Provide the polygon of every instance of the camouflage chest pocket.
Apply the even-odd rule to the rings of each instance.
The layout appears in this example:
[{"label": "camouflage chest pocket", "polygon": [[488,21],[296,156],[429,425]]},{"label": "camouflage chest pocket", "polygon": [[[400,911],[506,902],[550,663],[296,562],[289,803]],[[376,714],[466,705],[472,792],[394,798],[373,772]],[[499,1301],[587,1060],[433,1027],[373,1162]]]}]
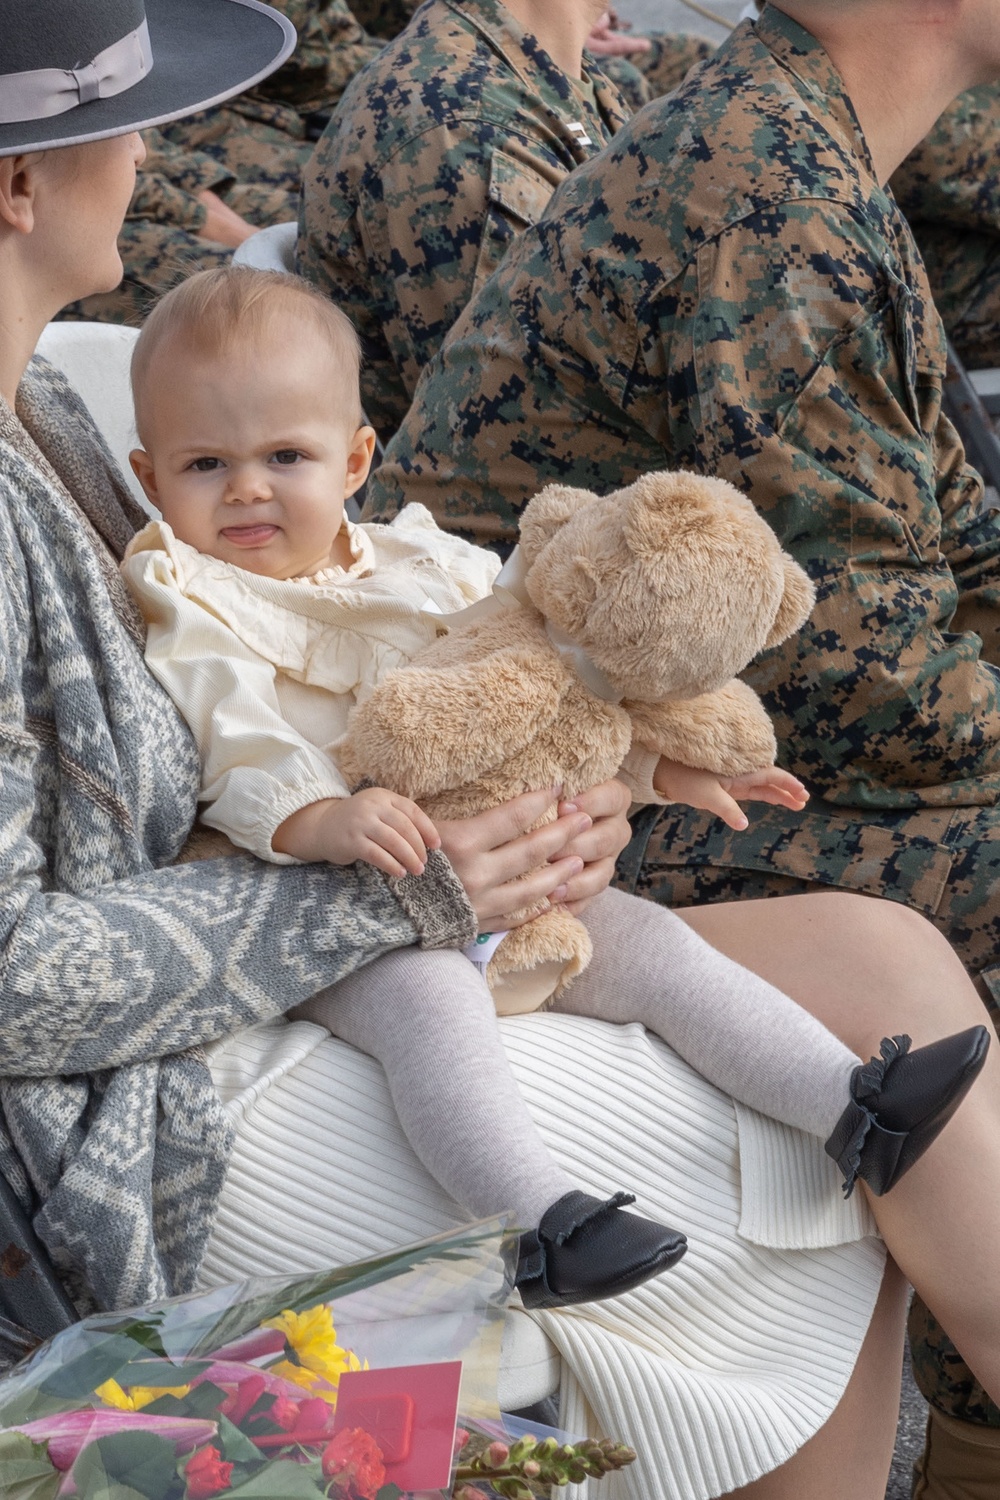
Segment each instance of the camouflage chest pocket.
[{"label": "camouflage chest pocket", "polygon": [[[933,371],[921,369],[908,288],[895,283],[880,306],[860,314],[834,339],[796,397],[780,412],[775,429],[792,448],[817,456],[829,479],[844,486],[837,510],[838,542],[847,557],[878,566],[934,564],[940,559],[940,514],[936,498],[933,435],[925,429],[933,406]],[[802,504],[809,508],[814,497],[805,495]]]},{"label": "camouflage chest pocket", "polygon": [[499,149],[492,152],[486,218],[476,267],[474,289],[478,290],[493,272],[514,240],[542,216],[557,185],[526,163]]}]

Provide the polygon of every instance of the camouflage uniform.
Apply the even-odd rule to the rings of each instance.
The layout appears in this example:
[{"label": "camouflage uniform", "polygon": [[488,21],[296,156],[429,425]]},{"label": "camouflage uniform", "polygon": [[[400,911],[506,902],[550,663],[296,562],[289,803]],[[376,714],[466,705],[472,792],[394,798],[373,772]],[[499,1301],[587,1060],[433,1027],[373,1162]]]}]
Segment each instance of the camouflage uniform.
[{"label": "camouflage uniform", "polygon": [[206,154],[184,150],[167,141],[158,130],[143,131],[147,159],[137,175],[135,191],[117,244],[124,264],[124,280],[117,289],[73,303],[58,316],[72,320],[82,319],[139,325],[155,299],[193,271],[224,264],[233,256],[230,248],[199,237],[206,220],[206,208],[196,195],[208,188],[245,220],[259,227],[295,216],[296,204],[283,191],[265,186],[237,182],[227,168]]},{"label": "camouflage uniform", "polygon": [[309,115],[329,113],[354,75],[380,52],[383,42],[366,34],[344,0],[268,0],[294,24],[299,42],[289,61],[259,85],[223,105],[165,126],[164,133],[176,144],[204,152],[221,162],[238,178],[298,193],[301,173],[312,152]]},{"label": "camouflage uniform", "polygon": [[[746,491],[817,585],[813,618],[796,639],[764,655],[747,675],[775,718],[783,763],[809,783],[815,800],[803,816],[761,807],[742,835],[695,811],[647,809],[621,864],[622,884],[672,904],[838,886],[909,902],[946,931],[991,1000],[1000,998],[1000,527],[982,510],[982,488],[939,404],[945,365],[943,332],[913,237],[890,192],[880,188],[852,107],[825,52],[791,19],[769,7],[755,27],[744,24],[677,94],[646,107],[600,156],[573,174],[468,309],[419,385],[413,406],[369,492],[368,515],[390,517],[405,500],[423,500],[443,524],[487,543],[512,540],[522,504],[547,479],[607,491],[652,468],[681,467],[722,475]],[[1000,1424],[1000,1418],[939,1330],[916,1351],[923,1388],[946,1412]]]},{"label": "camouflage uniform", "polygon": [[586,70],[583,84],[566,76],[498,0],[430,0],[411,24],[349,88],[303,176],[303,223],[298,250],[299,269],[331,295],[356,324],[363,343],[362,399],[370,421],[387,436],[405,416],[419,374],[479,285],[490,275],[515,237],[539,217],[556,187],[576,165],[594,155],[630,115],[627,105],[596,68]]},{"label": "camouflage uniform", "polygon": [[912,225],[925,260],[940,312],[963,360],[972,368],[1000,365],[1000,105],[1000,85],[985,85],[962,95],[939,120],[934,129],[894,175],[891,186]]},{"label": "camouflage uniform", "polygon": [[683,80],[692,67],[709,58],[715,52],[715,43],[694,35],[653,33],[646,36],[652,45],[646,52],[633,54],[628,57],[601,57],[597,60],[603,72],[614,83],[633,110],[637,110],[653,99],[673,91]]},{"label": "camouflage uniform", "polygon": [[404,29],[422,0],[354,0],[353,11],[359,22],[371,35],[385,39],[391,39]]}]

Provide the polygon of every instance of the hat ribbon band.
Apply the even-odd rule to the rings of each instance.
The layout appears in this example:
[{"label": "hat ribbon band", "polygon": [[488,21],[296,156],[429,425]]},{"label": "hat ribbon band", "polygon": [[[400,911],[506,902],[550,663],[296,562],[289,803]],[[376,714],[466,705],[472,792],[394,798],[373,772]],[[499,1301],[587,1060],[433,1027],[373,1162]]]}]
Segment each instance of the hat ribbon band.
[{"label": "hat ribbon band", "polygon": [[134,86],[150,71],[153,62],[147,22],[144,18],[141,25],[103,50],[89,63],[72,70],[50,68],[0,75],[0,124],[10,124],[42,119],[63,113],[95,100],[113,96]]}]

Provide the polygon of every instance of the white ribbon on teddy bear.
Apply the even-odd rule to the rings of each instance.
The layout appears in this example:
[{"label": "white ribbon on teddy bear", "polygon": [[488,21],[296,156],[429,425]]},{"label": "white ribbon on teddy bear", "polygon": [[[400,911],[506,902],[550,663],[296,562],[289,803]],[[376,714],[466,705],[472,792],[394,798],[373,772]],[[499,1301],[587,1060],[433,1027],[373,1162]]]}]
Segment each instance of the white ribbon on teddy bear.
[{"label": "white ribbon on teddy bear", "polygon": [[[539,613],[527,590],[526,582],[528,570],[520,547],[516,545],[494,581],[492,595],[444,619],[452,626],[468,624],[503,609],[511,609],[522,605]],[[621,702],[624,696],[581,646],[559,627],[545,618],[545,629],[553,648],[589,691],[604,701],[616,704]]]}]

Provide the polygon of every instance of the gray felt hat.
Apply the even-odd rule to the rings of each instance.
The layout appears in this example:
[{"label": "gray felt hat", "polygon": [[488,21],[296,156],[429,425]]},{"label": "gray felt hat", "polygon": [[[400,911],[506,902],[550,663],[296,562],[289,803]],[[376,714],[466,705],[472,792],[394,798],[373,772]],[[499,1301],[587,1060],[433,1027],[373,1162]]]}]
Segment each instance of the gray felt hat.
[{"label": "gray felt hat", "polygon": [[0,156],[105,138],[169,121],[221,102],[263,79],[287,58],[296,44],[295,30],[286,18],[258,0],[0,0]]}]

